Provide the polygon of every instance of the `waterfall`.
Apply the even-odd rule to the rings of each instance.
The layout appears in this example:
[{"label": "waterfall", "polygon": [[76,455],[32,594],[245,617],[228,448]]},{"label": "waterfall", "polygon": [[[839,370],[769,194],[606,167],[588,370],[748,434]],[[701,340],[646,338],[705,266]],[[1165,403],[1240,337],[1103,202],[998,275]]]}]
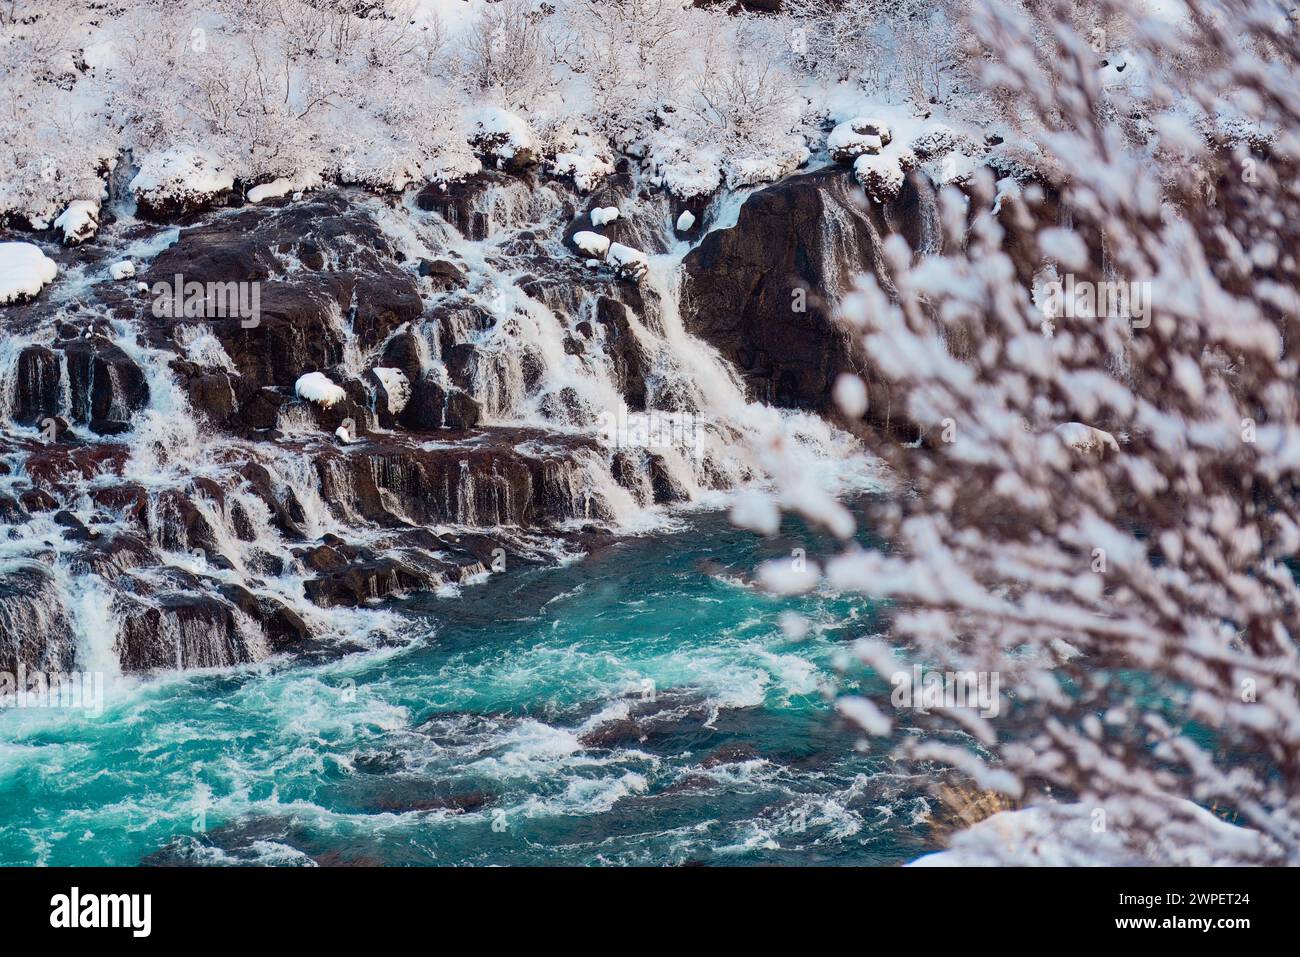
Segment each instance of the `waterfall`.
[{"label": "waterfall", "polygon": [[[381,611],[343,606],[401,592],[420,573],[431,583],[462,581],[483,565],[470,555],[447,565],[446,544],[427,536],[484,533],[530,556],[570,555],[566,537],[596,526],[619,532],[648,531],[675,522],[670,506],[707,501],[765,475],[752,449],[782,440],[810,473],[859,474],[853,441],[815,416],[750,402],[741,375],[683,323],[682,260],[693,244],[675,239],[670,203],[662,196],[621,200],[620,236],[648,253],[648,271],[638,286],[591,268],[558,241],[585,200],[563,184],[500,180],[440,213],[350,193],[349,199],[380,228],[365,250],[387,241],[412,275],[423,261],[448,261],[454,281],[422,286],[423,314],[385,332],[382,344],[365,346],[354,325],[360,302],[328,310],[325,334],[343,344],[342,362],[329,373],[378,393],[370,374],[396,345],[412,387],[410,403],[427,402],[455,432],[408,430],[361,404],[363,436],[342,449],[333,440],[328,412],[275,388],[274,428],[228,434],[195,413],[180,366],[237,375],[237,351],[215,323],[179,323],[164,329],[97,303],[89,267],[72,284],[88,301],[93,337],[56,338],[53,323],[0,344],[0,508],[8,487],[23,495],[58,474],[54,507],[13,520],[0,557],[6,580],[27,583],[23,590],[0,591],[0,658],[36,657],[13,636],[39,634],[43,660],[113,673],[155,667],[219,667],[262,660],[302,634],[359,641],[392,631],[394,618]],[[17,448],[33,431],[13,424],[20,391],[73,420],[76,443]],[[851,207],[828,198],[828,273],[839,284],[856,249]],[[176,228],[146,235],[129,223],[132,239],[122,247],[142,265],[179,240]],[[728,193],[710,211],[714,229],[734,224],[741,199]],[[466,433],[452,419],[466,414],[471,402],[479,428]],[[337,249],[322,256],[325,271],[345,268]],[[50,298],[60,318],[70,291]],[[276,253],[289,272],[297,268],[283,249]]]}]

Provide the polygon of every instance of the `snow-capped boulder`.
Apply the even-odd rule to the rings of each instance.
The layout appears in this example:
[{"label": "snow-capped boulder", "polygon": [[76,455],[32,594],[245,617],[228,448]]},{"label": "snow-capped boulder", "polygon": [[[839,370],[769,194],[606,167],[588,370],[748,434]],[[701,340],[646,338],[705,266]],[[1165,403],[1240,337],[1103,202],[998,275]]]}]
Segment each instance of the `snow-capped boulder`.
[{"label": "snow-capped boulder", "polygon": [[345,445],[352,444],[355,440],[354,436],[350,432],[347,423],[340,425],[334,432],[335,438],[341,444]]},{"label": "snow-capped boulder", "polygon": [[255,204],[270,199],[283,197],[293,191],[294,185],[288,178],[281,177],[271,182],[257,185],[250,189],[247,194],[248,201]]},{"label": "snow-capped boulder", "polygon": [[96,233],[99,227],[100,202],[96,200],[74,200],[54,222],[54,228],[61,230],[63,234],[63,242],[67,245],[75,245],[86,241]]},{"label": "snow-capped boulder", "polygon": [[603,259],[608,253],[612,244],[608,238],[597,233],[589,231],[581,231],[573,235],[573,242],[577,248],[590,257]]},{"label": "snow-capped boulder", "polygon": [[142,215],[159,218],[197,210],[209,205],[230,192],[234,185],[234,177],[217,155],[207,150],[181,146],[145,154],[138,173],[128,184]]},{"label": "snow-capped boulder", "polygon": [[682,211],[676,222],[676,231],[682,233],[687,233],[694,227],[696,220],[695,215],[688,209]]},{"label": "snow-capped boulder", "polygon": [[648,258],[644,252],[619,243],[611,243],[606,258],[608,262],[614,265],[616,271],[620,277],[629,278],[639,282],[648,272],[649,265]]},{"label": "snow-capped boulder", "polygon": [[124,260],[112,264],[109,268],[110,277],[117,281],[135,277],[135,267],[133,262],[129,260]]},{"label": "snow-capped boulder", "polygon": [[470,132],[468,142],[472,149],[479,153],[496,160],[498,165],[513,170],[523,169],[537,164],[537,153],[533,135],[527,123],[516,115],[497,107],[484,107],[470,118]]},{"label": "snow-capped boulder", "polygon": [[858,117],[836,126],[827,138],[827,149],[835,161],[847,164],[852,163],[860,156],[877,154],[892,141],[892,133],[887,124],[880,120]]},{"label": "snow-capped boulder", "polygon": [[333,382],[321,372],[311,372],[300,377],[295,384],[295,394],[299,397],[315,403],[324,408],[330,408],[347,397],[344,389]]},{"label": "snow-capped boulder", "polygon": [[1109,432],[1078,422],[1069,422],[1056,425],[1053,432],[1073,451],[1082,455],[1105,455],[1107,449],[1116,453],[1120,451],[1116,438]]},{"label": "snow-capped boulder", "polygon": [[0,305],[24,302],[37,296],[43,287],[54,279],[58,271],[56,263],[44,254],[40,248],[30,243],[20,242],[0,242]]},{"label": "snow-capped boulder", "polygon": [[805,164],[811,155],[801,136],[754,155],[734,157],[725,163],[725,173],[727,184],[733,189],[777,180],[792,172]]},{"label": "snow-capped boulder", "polygon": [[881,203],[887,202],[897,197],[903,186],[905,175],[902,158],[898,152],[881,155],[871,155],[865,154],[858,157],[854,164],[854,176],[865,189],[872,200]]},{"label": "snow-capped boulder", "polygon": [[593,209],[590,214],[590,218],[593,226],[599,227],[619,219],[620,215],[620,210],[616,207],[611,206],[609,207],[601,207]]}]

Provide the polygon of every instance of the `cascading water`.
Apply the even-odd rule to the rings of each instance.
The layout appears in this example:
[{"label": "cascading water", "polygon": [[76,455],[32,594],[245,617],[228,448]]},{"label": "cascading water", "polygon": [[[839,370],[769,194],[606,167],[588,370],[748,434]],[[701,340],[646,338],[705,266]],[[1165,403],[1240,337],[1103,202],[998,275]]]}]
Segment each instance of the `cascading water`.
[{"label": "cascading water", "polygon": [[[0,545],[0,572],[23,587],[0,592],[0,634],[40,634],[39,649],[0,640],[1,663],[105,674],[111,724],[192,698],[185,672],[247,669],[271,721],[278,721],[277,654],[308,651],[325,662],[293,668],[294,705],[316,701],[279,730],[290,739],[316,721],[353,723],[317,697],[328,682],[376,666],[429,634],[427,619],[406,610],[410,602],[467,601],[470,589],[502,570],[563,567],[615,532],[652,542],[686,527],[679,506],[724,504],[726,491],[764,479],[764,461],[752,450],[783,441],[808,473],[859,486],[875,477],[851,438],[811,412],[781,410],[751,400],[741,375],[683,322],[683,259],[698,242],[675,238],[670,203],[662,196],[620,199],[620,241],[649,253],[639,284],[589,265],[560,240],[585,201],[562,183],[494,182],[454,214],[350,193],[322,201],[325,214],[354,217],[358,238],[319,250],[316,237],[272,242],[261,327],[247,332],[218,317],[166,324],[149,316],[146,293],[96,285],[92,265],[72,277],[83,302],[62,291],[50,297],[47,320],[0,344],[0,512],[10,533]],[[645,705],[618,703],[621,688],[643,689],[646,671],[582,649],[572,687],[603,703],[594,711],[564,717],[565,731],[534,719],[489,722],[464,758],[495,778],[494,751],[514,762],[542,761],[574,791],[564,799],[510,798],[510,807],[607,808],[644,790],[656,774],[646,766],[584,785],[593,764],[580,753],[604,737],[610,719],[666,721],[761,703],[769,680],[800,699],[814,688],[803,665],[749,637],[735,646],[743,664],[691,647],[656,651],[650,672],[685,703],[645,716]],[[207,261],[184,250],[192,233],[251,214],[226,209],[191,227],[147,233],[130,220],[104,226],[97,243],[128,250],[142,276],[163,256],[201,271]],[[295,396],[294,379],[316,370],[344,388],[336,406]],[[202,782],[228,819],[275,808],[231,798],[233,781]],[[403,739],[415,711],[406,704],[358,710]],[[419,303],[401,322],[389,318],[403,303],[385,295],[395,278],[418,285]],[[703,220],[716,228],[734,227],[740,198],[726,194]],[[701,608],[750,594],[725,575]],[[286,308],[318,325],[276,340]],[[855,252],[841,237],[826,268],[845,273]],[[277,283],[314,283],[300,299],[275,296]],[[318,279],[352,269],[345,295]],[[281,368],[286,350],[316,363]],[[494,787],[514,788],[514,771],[502,770]],[[17,421],[20,399],[41,414]],[[387,274],[374,249],[403,266]],[[0,859],[14,851],[0,823]],[[853,801],[852,773],[835,785]],[[748,822],[733,835],[738,847],[750,840]],[[338,654],[354,651],[364,664],[344,664]],[[60,417],[53,439],[40,425]],[[587,654],[600,668],[583,677]],[[856,812],[836,811],[853,829]],[[535,668],[526,650],[518,667]]]}]

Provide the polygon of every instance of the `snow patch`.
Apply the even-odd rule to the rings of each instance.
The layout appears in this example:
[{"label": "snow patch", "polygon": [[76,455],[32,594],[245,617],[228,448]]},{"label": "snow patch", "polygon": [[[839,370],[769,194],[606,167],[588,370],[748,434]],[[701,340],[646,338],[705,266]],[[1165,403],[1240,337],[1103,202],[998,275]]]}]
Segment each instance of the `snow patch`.
[{"label": "snow patch", "polygon": [[378,367],[372,371],[383,387],[387,396],[387,407],[390,414],[395,415],[400,414],[409,402],[412,392],[411,385],[409,379],[403,371],[396,368]]},{"label": "snow patch", "polygon": [[321,372],[311,372],[300,377],[295,384],[295,392],[297,396],[316,403],[325,408],[330,408],[347,397],[344,389],[333,382]]},{"label": "snow patch", "polygon": [[202,205],[218,195],[233,188],[234,177],[216,154],[206,150],[189,147],[175,147],[147,154],[141,162],[139,171],[128,186],[138,201],[153,205],[176,204],[184,206]]},{"label": "snow patch", "polygon": [[589,256],[603,259],[609,251],[611,246],[611,241],[606,237],[590,231],[579,231],[573,237],[573,241],[577,248]]},{"label": "snow patch", "polygon": [[0,305],[22,302],[37,296],[43,287],[54,279],[58,270],[56,263],[45,255],[40,248],[30,243],[20,242],[1,242],[0,247]]},{"label": "snow patch", "polygon": [[99,227],[100,202],[96,200],[74,200],[54,221],[54,228],[59,229],[63,232],[63,242],[69,246],[81,243],[92,237]]}]

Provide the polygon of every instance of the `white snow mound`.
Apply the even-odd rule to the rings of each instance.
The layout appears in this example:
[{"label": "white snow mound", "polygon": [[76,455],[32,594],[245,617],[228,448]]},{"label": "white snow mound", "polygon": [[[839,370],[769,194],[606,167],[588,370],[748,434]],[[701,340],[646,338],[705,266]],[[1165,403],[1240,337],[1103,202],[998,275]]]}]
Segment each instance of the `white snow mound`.
[{"label": "white snow mound", "polygon": [[58,270],[56,263],[45,255],[40,248],[30,243],[20,242],[0,242],[0,305],[25,301],[38,295],[43,287],[54,279]]},{"label": "white snow mound", "polygon": [[1055,426],[1054,430],[1064,443],[1076,452],[1083,453],[1103,452],[1106,448],[1119,453],[1119,444],[1111,433],[1079,422],[1067,422]]},{"label": "white snow mound", "polygon": [[573,241],[578,248],[589,256],[603,259],[610,250],[611,242],[608,238],[590,231],[580,231],[573,236]]},{"label": "white snow mound", "polygon": [[182,146],[149,153],[142,160],[140,170],[128,186],[138,200],[153,205],[172,203],[184,205],[198,205],[234,187],[234,177],[217,155],[207,150]]},{"label": "white snow mound", "polygon": [[54,228],[59,229],[63,232],[63,242],[68,245],[74,245],[85,241],[93,236],[99,228],[100,201],[96,200],[74,200],[61,215],[54,220]]},{"label": "white snow mound", "polygon": [[826,147],[837,162],[848,163],[852,162],[862,155],[876,155],[892,141],[892,132],[886,123],[882,120],[859,117],[837,125],[828,136]]},{"label": "white snow mound", "polygon": [[330,408],[347,397],[344,389],[333,382],[321,372],[311,372],[300,377],[295,384],[295,392],[297,396],[316,403],[325,408]]}]

